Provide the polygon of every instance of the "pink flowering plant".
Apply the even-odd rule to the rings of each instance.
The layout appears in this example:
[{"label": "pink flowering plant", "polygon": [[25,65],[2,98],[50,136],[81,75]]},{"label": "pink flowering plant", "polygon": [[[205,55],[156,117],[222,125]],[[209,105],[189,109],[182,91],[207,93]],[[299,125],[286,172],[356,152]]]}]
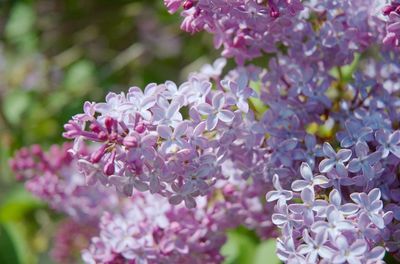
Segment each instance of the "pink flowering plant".
[{"label": "pink flowering plant", "polygon": [[190,73],[184,82],[176,83],[173,76],[161,83],[150,83],[143,87],[130,87],[124,92],[109,92],[103,101],[84,103],[82,112],[74,115],[64,126],[63,137],[70,141],[61,147],[54,146],[47,153],[37,146],[21,149],[10,163],[17,179],[24,181],[28,190],[68,217],[56,238],[55,257],[64,261],[70,258],[62,247],[73,248],[75,241],[64,239],[63,232],[82,234],[88,243],[78,250],[84,263],[221,263],[230,258],[226,251],[232,229],[245,229],[261,241],[276,240],[276,257],[284,263],[383,263],[389,258],[400,260],[400,180],[399,175],[400,153],[400,1],[371,0],[316,1],[298,0],[163,0],[168,13],[179,13],[182,18],[181,29],[194,35],[204,30],[212,36],[215,48],[221,51],[221,58]]}]

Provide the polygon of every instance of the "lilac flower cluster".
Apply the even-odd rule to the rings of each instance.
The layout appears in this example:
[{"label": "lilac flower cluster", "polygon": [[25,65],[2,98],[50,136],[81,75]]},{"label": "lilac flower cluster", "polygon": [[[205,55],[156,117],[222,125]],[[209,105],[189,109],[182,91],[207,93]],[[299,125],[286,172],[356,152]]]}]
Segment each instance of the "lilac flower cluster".
[{"label": "lilac flower cluster", "polygon": [[390,5],[385,6],[383,11],[384,15],[388,17],[388,19],[386,31],[387,31],[386,35],[384,39],[384,43],[390,46],[395,47],[399,47],[400,43],[400,2],[398,1],[391,1]]},{"label": "lilac flower cluster", "polygon": [[[77,172],[77,162],[68,151],[72,147],[71,143],[60,146],[53,145],[48,152],[44,152],[39,146],[35,145],[30,148],[24,148],[17,152],[14,159],[10,162],[19,180],[25,181],[28,190],[48,203],[54,208],[70,217],[59,225],[51,253],[54,259],[61,263],[68,263],[76,261],[76,254],[83,250],[82,257],[86,263],[117,263],[121,261],[160,263],[178,262],[183,263],[220,263],[223,259],[219,251],[226,239],[225,230],[243,225],[256,231],[260,236],[266,238],[277,235],[270,220],[271,206],[264,208],[261,201],[262,194],[251,185],[240,179],[228,184],[224,181],[218,182],[214,191],[199,201],[198,208],[190,210],[184,206],[172,206],[165,198],[147,193],[135,193],[129,198],[118,197],[112,192],[99,185],[85,185],[83,175]],[[80,155],[88,154],[89,148],[83,146],[79,151]],[[228,166],[224,166],[223,170],[228,171],[232,169]]]},{"label": "lilac flower cluster", "polygon": [[184,17],[181,27],[184,30],[192,33],[204,30],[214,34],[214,44],[216,48],[223,46],[224,48],[223,56],[235,57],[241,62],[246,59],[251,59],[260,56],[262,51],[269,52],[275,51],[274,46],[278,41],[282,41],[283,32],[293,26],[293,17],[303,9],[301,1],[297,0],[293,1],[283,0],[268,0],[261,4],[256,0],[244,1],[228,0],[230,1],[212,0],[185,0],[163,0],[170,13],[175,13],[181,5],[184,11],[180,14]]},{"label": "lilac flower cluster", "polygon": [[98,232],[98,227],[92,223],[78,222],[70,218],[68,218],[60,222],[57,226],[57,228],[52,245],[52,248],[50,253],[52,258],[58,263],[64,264],[75,263],[79,261],[82,249],[88,246],[91,238]]},{"label": "lilac flower cluster", "polygon": [[[293,182],[292,189],[299,190],[294,193],[281,189],[278,176],[275,176],[275,186],[280,190],[267,193],[267,201],[278,200],[272,220],[276,225],[282,229],[282,236],[278,241],[278,256],[286,262],[307,263],[345,263],[375,263],[380,261],[385,253],[385,249],[378,245],[384,239],[383,229],[392,219],[392,212],[383,213],[383,203],[380,199],[382,193],[376,188],[367,193],[352,193],[350,197],[352,202],[342,204],[342,195],[334,188],[329,194],[329,199],[317,198],[314,187],[329,183],[327,179],[322,176],[313,177],[311,168],[304,162],[301,169],[302,176],[314,180],[317,184],[306,185],[302,188],[298,188],[298,181]],[[288,204],[289,201],[298,196],[302,201]]]},{"label": "lilac flower cluster", "polygon": [[[54,209],[64,213],[81,223],[85,222],[90,223],[96,222],[103,209],[108,208],[113,208],[117,203],[117,196],[102,186],[96,186],[88,187],[85,182],[84,176],[80,173],[73,157],[68,151],[72,146],[69,142],[61,146],[53,145],[48,152],[44,152],[39,145],[34,145],[29,148],[23,148],[16,153],[14,158],[10,162],[11,167],[15,173],[18,180],[25,182],[26,189],[41,199],[47,202]],[[82,148],[81,151],[88,151],[88,148]]]},{"label": "lilac flower cluster", "polygon": [[[400,259],[400,183],[398,174],[400,161],[400,58],[396,49],[387,49],[384,44],[397,45],[396,41],[388,40],[390,33],[396,33],[396,21],[388,26],[389,34],[385,33],[385,22],[377,15],[397,13],[398,2],[393,2],[382,11],[380,1],[277,1],[164,0],[169,12],[175,12],[183,6],[183,28],[190,32],[206,30],[214,34],[217,46],[224,45],[223,55],[235,58],[240,65],[223,74],[226,60],[220,59],[190,75],[187,81],[179,85],[171,81],[159,84],[150,83],[143,90],[134,86],[125,93],[109,93],[103,103],[85,102],[83,113],[74,116],[65,126],[64,137],[75,140],[70,151],[87,184],[84,189],[104,191],[104,187],[112,187],[129,198],[120,198],[117,206],[102,215],[98,235],[92,238],[90,246],[82,255],[86,263],[190,263],[220,263],[222,259],[219,250],[225,239],[224,230],[242,225],[253,230],[263,239],[277,237],[277,255],[285,263],[381,263],[386,252]],[[39,167],[33,166],[25,149],[12,163],[15,170],[24,172],[23,177],[31,181],[31,170],[52,176],[44,179],[50,183],[62,166],[51,167],[45,162],[39,162]],[[243,67],[243,62],[262,55],[268,51],[265,67],[248,64]],[[29,189],[42,188],[49,185],[35,181]],[[80,197],[78,193],[73,192],[68,199]],[[66,199],[66,208],[74,202]]]},{"label": "lilac flower cluster", "polygon": [[308,57],[316,56],[321,59],[318,48],[332,55],[331,59],[348,63],[355,51],[363,50],[377,39],[383,40],[383,21],[380,17],[381,9],[378,1],[371,0],[363,1],[359,0],[329,1],[269,0],[265,1],[255,0],[243,1],[231,0],[227,1],[215,0],[163,0],[170,13],[178,12],[179,7],[183,8],[181,14],[184,18],[181,25],[182,29],[191,33],[204,30],[214,35],[214,46],[218,48],[223,47],[223,56],[233,57],[241,64],[246,60],[250,60],[260,56],[264,53],[277,53],[283,45],[291,54],[302,52]]},{"label": "lilac flower cluster", "polygon": [[243,225],[249,228],[256,228],[261,237],[270,237],[275,234],[266,210],[263,207],[259,196],[242,198],[243,194],[250,191],[249,185],[242,181],[235,184],[220,186],[210,197],[201,199],[196,209],[189,209],[181,205],[173,206],[157,194],[153,195],[149,193],[139,193],[123,201],[119,212],[110,213],[106,212],[101,219],[99,235],[92,238],[90,246],[84,251],[82,256],[85,263],[120,263],[117,261],[137,263],[221,263],[223,259],[219,252],[226,239],[225,231],[229,228],[233,228]]},{"label": "lilac flower cluster", "polygon": [[[327,65],[321,64],[315,66],[294,60],[282,54],[270,60],[268,70],[252,66],[235,68],[222,78],[207,66],[209,74],[201,73],[192,74],[189,80],[178,87],[170,81],[160,85],[152,84],[141,93],[134,87],[126,94],[109,94],[106,103],[86,103],[85,113],[75,116],[66,126],[65,136],[75,139],[75,150],[79,150],[82,139],[95,142],[97,150],[89,154],[77,155],[90,182],[98,179],[105,184],[114,185],[120,192],[130,195],[136,190],[156,193],[168,198],[171,204],[185,203],[188,208],[194,207],[198,196],[209,196],[217,182],[238,178],[250,181],[253,191],[245,195],[256,197],[269,190],[271,182],[278,191],[267,194],[267,201],[279,200],[271,220],[283,231],[280,240],[279,256],[286,262],[301,260],[314,262],[320,260],[342,263],[343,259],[332,260],[343,249],[354,244],[363,248],[355,258],[361,261],[379,261],[386,250],[395,253],[399,250],[396,229],[398,219],[397,190],[400,186],[395,172],[399,163],[400,133],[394,129],[399,120],[399,89],[395,84],[399,71],[396,54],[383,52],[378,60],[364,59],[358,62],[359,69],[351,82],[345,81],[341,67],[337,68],[338,76],[321,70]],[[327,255],[301,250],[322,230],[327,235],[318,235],[319,243],[329,248]],[[321,227],[329,227],[334,219],[342,219],[348,228],[331,234]],[[360,226],[366,225],[374,237],[360,235]],[[133,90],[144,96],[152,99],[131,100]],[[258,107],[253,103],[260,100],[268,109]],[[326,136],[321,134],[324,129],[329,129],[331,134]],[[152,101],[143,107],[142,100]],[[365,257],[366,251],[375,253]],[[312,127],[316,127],[316,132],[310,132]],[[343,149],[334,150],[339,144]],[[263,216],[271,215],[271,210]],[[151,144],[142,145],[143,141]],[[268,231],[267,236],[274,232]]]},{"label": "lilac flower cluster", "polygon": [[[288,155],[285,151],[279,153],[282,165],[290,167],[291,172],[277,171],[273,179],[275,190],[267,193],[267,201],[277,201],[272,220],[281,230],[282,234],[278,241],[278,255],[284,262],[293,263],[379,263],[387,250],[399,256],[398,235],[397,231],[399,217],[398,212],[398,189],[400,185],[396,171],[400,161],[400,131],[396,130],[399,119],[400,105],[399,90],[394,83],[398,76],[398,55],[382,53],[379,60],[364,59],[359,62],[359,71],[354,74],[354,81],[337,83],[337,80],[332,82],[334,93],[320,94],[318,108],[311,112],[306,111],[313,108],[312,97],[308,97],[306,101],[298,101],[292,110],[294,99],[301,100],[296,94],[290,93],[290,83],[286,84],[288,93],[278,97],[288,109],[277,106],[268,110],[265,115],[273,109],[278,109],[276,121],[282,128],[273,134],[284,140],[278,146],[291,151]],[[308,125],[320,127],[320,131],[326,127],[333,132],[326,136],[317,131],[313,136],[301,130]],[[327,89],[323,87],[313,87],[314,94]],[[273,116],[269,115],[268,119],[270,123]]]},{"label": "lilac flower cluster", "polygon": [[93,237],[90,247],[83,254],[83,260],[87,263],[114,263],[120,260],[130,260],[134,263],[220,263],[222,258],[218,250],[225,241],[225,237],[220,226],[216,223],[211,214],[207,214],[204,210],[191,211],[183,207],[173,207],[169,204],[155,195],[140,195],[134,195],[120,214],[105,214],[101,219],[99,236]]},{"label": "lilac flower cluster", "polygon": [[[220,91],[211,90],[211,83],[206,75],[200,73],[191,76],[189,80],[178,87],[170,80],[161,85],[150,84],[142,91],[136,87],[131,88],[127,94],[108,94],[105,103],[86,103],[83,114],[76,115],[65,127],[64,137],[75,139],[75,147],[81,168],[87,177],[88,184],[98,180],[105,184],[113,185],[121,192],[129,196],[134,190],[156,192],[168,198],[171,204],[179,204],[183,201],[188,208],[196,207],[195,197],[206,195],[217,180],[226,178],[221,172],[221,164],[238,148],[251,149],[263,139],[262,129],[254,130],[251,124],[257,122],[249,118],[244,122],[244,116],[251,114],[247,100],[250,96],[258,96],[248,85],[249,80],[245,72],[231,79],[221,82]],[[83,155],[80,149],[82,140],[96,142],[96,151]],[[183,119],[182,112],[189,112],[187,119]],[[231,144],[237,139],[237,144]]]}]

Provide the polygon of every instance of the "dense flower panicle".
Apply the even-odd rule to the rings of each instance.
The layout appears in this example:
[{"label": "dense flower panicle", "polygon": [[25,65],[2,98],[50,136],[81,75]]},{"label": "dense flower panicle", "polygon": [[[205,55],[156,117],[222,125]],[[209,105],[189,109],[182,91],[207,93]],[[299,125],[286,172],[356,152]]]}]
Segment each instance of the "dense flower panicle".
[{"label": "dense flower panicle", "polygon": [[[69,143],[60,146],[56,145],[51,146],[48,152],[43,151],[40,146],[34,145],[29,148],[23,148],[16,153],[14,158],[10,163],[12,168],[16,174],[18,180],[25,182],[26,189],[36,196],[48,203],[53,208],[68,215],[77,221],[86,222],[96,222],[103,209],[108,208],[113,208],[117,203],[117,196],[102,186],[87,186],[84,177],[79,171],[76,162],[68,151],[73,145]],[[82,148],[81,151],[88,151],[88,148]]]},{"label": "dense flower panicle", "polygon": [[[370,0],[366,1],[301,1],[273,0],[263,1],[255,0],[243,1],[231,0],[227,1],[215,0],[163,0],[170,13],[176,13],[181,6],[183,19],[181,26],[182,29],[191,33],[204,30],[214,35],[214,46],[218,48],[223,47],[222,55],[228,57],[234,57],[239,63],[259,57],[264,53],[272,53],[279,52],[279,46],[283,45],[288,49],[289,53],[301,59],[299,53],[303,53],[302,57],[309,59],[323,60],[329,58],[335,64],[350,63],[355,51],[360,51],[372,44],[375,39],[383,40],[384,23],[380,16],[380,8],[379,1]],[[391,31],[395,31],[394,21],[391,26]],[[384,42],[394,42],[387,37]]]},{"label": "dense flower panicle", "polygon": [[157,196],[140,194],[132,197],[131,201],[120,214],[105,214],[101,219],[99,236],[92,238],[92,242],[88,250],[83,253],[83,260],[87,263],[113,263],[119,259],[131,260],[135,263],[218,263],[222,260],[218,250],[225,241],[225,236],[212,219],[200,210],[192,211],[183,207],[173,207],[164,200]]},{"label": "dense flower panicle", "polygon": [[[249,180],[254,186],[255,197],[269,190],[272,182],[276,190],[267,194],[267,202],[278,201],[271,221],[283,231],[277,253],[283,261],[332,261],[340,263],[350,257],[345,248],[360,247],[360,251],[351,258],[364,262],[381,260],[385,249],[380,245],[386,245],[391,252],[397,252],[396,236],[389,230],[397,225],[399,210],[396,206],[398,183],[395,168],[399,165],[398,132],[395,126],[399,121],[399,89],[393,86],[398,67],[393,53],[382,53],[379,61],[360,60],[360,69],[349,84],[340,76],[322,72],[324,65],[304,64],[281,54],[272,59],[267,70],[251,66],[238,68],[228,73],[224,78],[196,73],[191,75],[188,81],[179,86],[169,81],[162,85],[151,84],[142,92],[133,87],[127,94],[109,94],[105,103],[86,103],[83,114],[76,115],[66,126],[65,137],[76,139],[73,151],[78,151],[82,140],[94,142],[96,151],[83,155],[75,152],[90,184],[98,180],[107,185],[113,185],[122,193],[135,196],[137,191],[146,191],[166,197],[172,205],[183,203],[189,208],[195,207],[197,196],[209,197],[218,181],[231,180],[236,177]],[[337,132],[327,138],[304,129],[311,126],[336,128]],[[316,254],[305,247],[316,242],[330,249]],[[253,104],[256,98],[269,108],[264,113]],[[328,94],[327,89],[341,89],[341,94]],[[295,66],[302,66],[305,71],[296,71]],[[250,218],[251,228],[259,229]],[[267,228],[266,237],[272,232]],[[302,235],[306,240],[298,240]]]},{"label": "dense flower panicle", "polygon": [[[117,190],[129,196],[141,190],[166,196],[172,205],[183,203],[189,208],[195,207],[197,196],[209,196],[216,182],[235,179],[250,179],[253,191],[243,196],[256,197],[270,190],[272,182],[276,190],[267,194],[267,202],[278,201],[271,221],[283,231],[278,252],[281,259],[288,262],[294,259],[324,260],[341,263],[348,254],[341,250],[347,247],[362,245],[361,253],[352,257],[361,261],[368,259],[360,257],[366,252],[374,252],[367,256],[372,261],[378,261],[383,255],[382,242],[392,252],[397,252],[396,237],[389,230],[396,227],[399,209],[395,205],[399,198],[394,195],[399,186],[395,171],[399,163],[398,150],[399,145],[398,132],[393,125],[399,122],[400,102],[397,96],[399,90],[389,83],[395,80],[398,67],[393,54],[383,53],[378,61],[364,60],[359,62],[360,68],[351,83],[344,83],[341,76],[337,77],[317,71],[297,74],[312,74],[302,80],[290,78],[295,61],[283,55],[270,61],[269,69],[264,71],[254,66],[237,69],[228,73],[224,78],[214,76],[211,80],[203,74],[192,74],[187,82],[179,86],[171,82],[159,85],[149,85],[140,96],[150,96],[143,111],[141,100],[130,101],[132,89],[128,94],[109,94],[106,103],[86,103],[84,114],[77,115],[66,126],[65,136],[76,140],[74,151],[79,150],[82,139],[94,142],[98,150],[90,154],[76,155],[85,166],[84,170],[89,182],[100,180],[103,184],[116,186]],[[325,137],[307,132],[305,128],[311,124],[318,127],[337,127],[338,133],[327,141]],[[302,243],[312,245],[314,239],[330,248],[329,253],[306,252]],[[253,105],[255,97],[269,108],[263,113]],[[327,87],[342,89],[341,94],[327,96]],[[376,201],[366,197],[377,188],[380,194]],[[343,229],[328,229],[338,223],[334,221],[342,221]],[[307,231],[309,241],[297,241]],[[366,233],[365,237],[359,237],[361,227]],[[250,228],[259,228],[252,219]],[[265,237],[272,234],[269,225]],[[314,237],[321,232],[326,233],[323,237]],[[335,254],[343,257],[332,260]],[[302,203],[292,201],[301,198]],[[387,72],[387,64],[392,66]]]},{"label": "dense flower panicle", "polygon": [[383,10],[383,15],[387,16],[388,19],[386,29],[386,35],[383,41],[387,45],[394,48],[398,48],[400,45],[400,3],[397,1],[391,1],[391,3],[390,4],[385,6]]},{"label": "dense flower panicle", "polygon": [[[86,103],[83,114],[76,115],[65,127],[64,137],[75,139],[75,153],[89,184],[98,180],[107,185],[113,185],[121,192],[129,196],[134,190],[156,192],[168,198],[171,204],[178,204],[184,202],[187,207],[195,207],[195,197],[206,195],[217,180],[227,178],[221,171],[222,164],[239,148],[243,148],[256,158],[256,151],[263,139],[264,130],[252,116],[247,101],[250,96],[257,96],[254,90],[248,87],[249,79],[244,71],[237,76],[223,81],[225,85],[218,91],[211,90],[211,82],[202,74],[193,74],[188,81],[179,86],[169,81],[162,85],[150,84],[142,91],[138,88],[131,88],[127,94],[108,94],[105,103]],[[96,151],[87,154],[79,152],[81,140],[95,142]],[[182,114],[185,110],[189,116],[184,119]]]},{"label": "dense flower panicle", "polygon": [[[137,263],[221,263],[223,259],[219,252],[226,239],[225,231],[229,228],[233,228],[244,225],[250,228],[257,228],[261,237],[270,237],[275,234],[269,219],[267,211],[263,209],[259,197],[249,198],[242,198],[243,194],[249,191],[248,185],[243,182],[241,184],[221,186],[219,190],[207,199],[203,198],[196,209],[189,209],[181,205],[175,206],[170,204],[160,196],[147,193],[139,193],[124,201],[120,212],[111,214],[106,212],[101,219],[99,235],[92,238],[90,246],[84,251],[82,256],[85,263],[113,263],[119,261]],[[218,193],[219,198],[214,197]]]},{"label": "dense flower panicle", "polygon": [[241,1],[231,0],[227,1],[215,0],[191,0],[187,1],[165,0],[164,2],[170,12],[175,13],[181,5],[184,11],[180,14],[184,17],[181,27],[184,30],[192,33],[204,30],[214,34],[214,44],[216,48],[224,47],[223,56],[234,57],[239,61],[260,56],[262,51],[269,52],[275,51],[275,45],[278,41],[282,41],[283,31],[292,27],[295,15],[299,13],[303,8],[301,1],[274,0],[270,0],[259,3],[260,1],[253,0],[249,1]]},{"label": "dense flower panicle", "polygon": [[[82,174],[77,173],[76,161],[68,151],[73,145],[65,144],[60,147],[55,145],[46,153],[38,146],[21,149],[10,163],[20,179],[26,181],[28,190],[47,202],[56,209],[72,217],[59,225],[51,253],[54,259],[61,263],[69,263],[77,260],[77,254],[91,242],[90,246],[82,254],[83,260],[88,263],[112,263],[120,261],[147,261],[151,263],[168,263],[172,262],[187,263],[220,263],[223,259],[219,251],[226,239],[224,230],[242,225],[254,230],[262,237],[268,238],[276,235],[268,212],[272,212],[272,207],[263,208],[260,190],[254,190],[253,186],[239,179],[233,184],[226,185],[225,181],[217,182],[217,187],[209,196],[201,198],[197,210],[191,210],[183,206],[173,206],[163,197],[146,193],[135,193],[129,198],[119,198],[112,192],[97,185],[86,185]],[[79,153],[84,153],[90,149],[83,146]],[[225,171],[233,170],[228,166],[224,166]]]},{"label": "dense flower panicle", "polygon": [[[74,143],[47,156],[37,148],[19,151],[11,165],[19,177],[26,180],[28,188],[57,208],[74,216],[73,209],[79,211],[106,192],[113,193],[113,189],[130,198],[121,198],[111,211],[107,204],[99,206],[109,211],[102,214],[99,234],[91,239],[91,244],[83,253],[84,262],[92,263],[220,263],[222,259],[219,250],[225,240],[224,230],[242,225],[255,231],[263,239],[277,236],[277,255],[286,263],[381,263],[386,251],[400,258],[400,183],[398,173],[400,161],[400,59],[397,49],[387,49],[382,43],[398,46],[397,17],[399,4],[394,0],[382,10],[389,19],[385,38],[385,21],[380,18],[382,1],[315,1],[163,0],[171,14],[182,8],[183,29],[190,32],[205,30],[213,33],[216,47],[224,46],[223,56],[235,58],[240,65],[225,73],[226,59],[220,58],[214,64],[203,66],[199,72],[191,73],[187,81],[179,85],[171,81],[160,84],[150,83],[143,89],[133,86],[125,93],[109,93],[103,102],[86,102],[82,113],[74,116],[65,126],[64,138],[74,139]],[[244,65],[244,61],[260,56],[268,52],[267,66]],[[83,174],[74,179],[77,170]]]},{"label": "dense flower panicle", "polygon": [[[400,106],[399,89],[387,83],[392,82],[388,77],[396,79],[398,75],[394,74],[399,64],[393,62],[393,55],[383,54],[382,61],[374,62],[366,60],[359,63],[362,70],[356,74],[354,83],[346,84],[344,93],[351,92],[352,98],[339,97],[338,110],[330,110],[329,119],[340,126],[337,138],[327,142],[319,136],[313,142],[314,146],[323,143],[322,148],[307,146],[312,158],[308,159],[302,154],[303,163],[299,166],[292,162],[291,168],[300,172],[302,179],[288,177],[287,172],[278,172],[274,179],[276,191],[272,191],[267,194],[267,201],[277,201],[272,221],[281,229],[282,235],[278,242],[278,255],[284,261],[290,263],[345,263],[377,263],[384,257],[385,249],[394,254],[398,254],[399,248],[395,231],[398,226],[399,210],[394,204],[398,202],[399,181],[396,173],[400,160],[398,156],[398,131],[395,124],[399,121]],[[306,112],[289,110],[291,114],[280,115],[278,121],[282,131],[272,135],[289,138],[298,141],[302,140],[292,129],[307,119]],[[281,105],[291,105],[290,99],[284,98],[290,102],[282,102]],[[335,150],[331,144],[333,142],[337,146]],[[321,123],[317,119],[312,122]],[[322,113],[329,113],[325,109]],[[314,184],[318,177],[318,184]],[[269,121],[274,117],[270,115]],[[388,65],[393,65],[389,70]],[[292,131],[288,131],[289,125]]]},{"label": "dense flower panicle", "polygon": [[67,264],[71,263],[75,263],[79,261],[82,249],[86,248],[89,244],[91,238],[98,232],[97,223],[80,223],[75,221],[71,219],[66,219],[59,223],[55,234],[52,248],[50,253],[53,259],[59,263],[63,263]]}]

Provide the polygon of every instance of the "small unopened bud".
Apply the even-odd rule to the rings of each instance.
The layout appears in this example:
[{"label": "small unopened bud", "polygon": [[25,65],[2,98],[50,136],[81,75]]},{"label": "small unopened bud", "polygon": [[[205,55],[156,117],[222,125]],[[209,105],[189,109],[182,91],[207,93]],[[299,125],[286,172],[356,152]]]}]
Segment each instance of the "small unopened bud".
[{"label": "small unopened bud", "polygon": [[92,123],[89,128],[94,132],[97,133],[101,132],[101,129],[99,125],[95,123]]},{"label": "small unopened bud", "polygon": [[26,158],[29,157],[30,152],[29,152],[28,148],[24,147],[20,149],[19,153],[22,158]]},{"label": "small unopened bud", "polygon": [[143,123],[139,123],[135,128],[135,131],[139,133],[143,133],[145,131],[146,127]]},{"label": "small unopened bud", "polygon": [[114,141],[116,141],[118,137],[118,134],[114,132],[112,132],[109,137],[109,140]]},{"label": "small unopened bud", "polygon": [[271,10],[270,15],[270,16],[274,18],[278,18],[280,15],[279,11],[275,10]]},{"label": "small unopened bud", "polygon": [[36,144],[32,146],[31,149],[32,154],[36,155],[37,156],[42,156],[43,154],[43,152],[40,146],[41,145]]},{"label": "small unopened bud", "polygon": [[106,144],[103,144],[98,150],[91,155],[90,159],[92,163],[98,163],[104,155],[105,154]]},{"label": "small unopened bud", "polygon": [[64,129],[67,131],[62,134],[64,138],[72,139],[78,135],[79,135],[80,132],[77,129],[75,125],[71,123],[68,123],[64,125]]},{"label": "small unopened bud", "polygon": [[130,148],[134,148],[138,146],[138,141],[136,137],[132,136],[128,136],[130,135],[126,136],[123,140],[123,145]]},{"label": "small unopened bud", "polygon": [[97,137],[99,137],[97,138],[101,140],[104,141],[108,139],[108,135],[103,131],[102,130],[100,133],[98,133]]},{"label": "small unopened bud", "polygon": [[390,14],[391,12],[395,10],[395,7],[391,5],[387,5],[389,6],[385,6],[382,10],[383,14],[386,16]]},{"label": "small unopened bud", "polygon": [[111,133],[114,122],[114,121],[115,120],[110,117],[106,117],[105,122],[104,120],[106,128],[109,134],[110,133]]},{"label": "small unopened bud", "polygon": [[194,5],[194,1],[192,0],[186,0],[183,4],[183,9],[186,10],[187,10],[193,7]]},{"label": "small unopened bud", "polygon": [[9,165],[13,171],[17,171],[19,169],[18,162],[14,159],[13,159],[9,161]]},{"label": "small unopened bud", "polygon": [[223,192],[224,196],[228,197],[232,195],[235,191],[235,189],[233,185],[229,184],[227,185],[223,188]]},{"label": "small unopened bud", "polygon": [[109,176],[113,174],[114,174],[115,170],[115,166],[114,165],[116,152],[115,151],[111,153],[111,155],[109,159],[105,165],[103,170],[104,174],[108,175]]},{"label": "small unopened bud", "polygon": [[234,47],[240,47],[245,46],[245,38],[241,35],[239,35],[234,38],[233,43]]},{"label": "small unopened bud", "polygon": [[108,177],[109,176],[113,174],[115,170],[114,165],[114,163],[108,162],[107,162],[104,167],[104,171],[103,169],[104,175],[105,173]]},{"label": "small unopened bud", "polygon": [[279,9],[278,8],[274,2],[272,1],[274,0],[268,0],[268,3],[271,10],[270,11],[270,16],[274,18],[278,18],[280,15]]}]

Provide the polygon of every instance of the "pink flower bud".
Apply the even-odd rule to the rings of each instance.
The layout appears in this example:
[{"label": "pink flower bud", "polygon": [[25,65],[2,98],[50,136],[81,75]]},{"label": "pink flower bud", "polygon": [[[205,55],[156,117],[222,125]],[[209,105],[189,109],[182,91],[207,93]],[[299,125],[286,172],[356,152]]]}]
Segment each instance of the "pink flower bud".
[{"label": "pink flower bud", "polygon": [[108,133],[111,133],[114,122],[114,119],[110,117],[106,117],[104,123],[105,121],[106,130],[107,128]]},{"label": "pink flower bud", "polygon": [[94,163],[98,163],[104,155],[105,154],[105,150],[107,145],[105,144],[101,146],[97,151],[92,154],[90,160]]},{"label": "pink flower bud", "polygon": [[132,136],[126,136],[123,140],[123,145],[125,145],[125,146],[130,148],[134,148],[138,146],[138,141],[136,137]]},{"label": "pink flower bud", "polygon": [[103,131],[101,131],[98,135],[98,139],[102,140],[103,141],[107,140],[108,139],[108,135]]},{"label": "pink flower bud", "polygon": [[115,160],[116,153],[115,151],[111,153],[111,155],[109,159],[105,165],[103,170],[104,174],[108,175],[109,176],[113,174],[114,174],[115,170],[114,162]]},{"label": "pink flower bud", "polygon": [[139,123],[135,128],[135,131],[139,133],[143,133],[144,132],[146,128],[144,124],[143,123]]},{"label": "pink flower bud", "polygon": [[193,7],[195,3],[194,2],[193,0],[186,0],[183,4],[183,9],[186,10],[187,10]]},{"label": "pink flower bud", "polygon": [[99,125],[94,123],[90,124],[90,127],[88,128],[92,129],[90,130],[96,133],[98,133],[102,131]]}]

